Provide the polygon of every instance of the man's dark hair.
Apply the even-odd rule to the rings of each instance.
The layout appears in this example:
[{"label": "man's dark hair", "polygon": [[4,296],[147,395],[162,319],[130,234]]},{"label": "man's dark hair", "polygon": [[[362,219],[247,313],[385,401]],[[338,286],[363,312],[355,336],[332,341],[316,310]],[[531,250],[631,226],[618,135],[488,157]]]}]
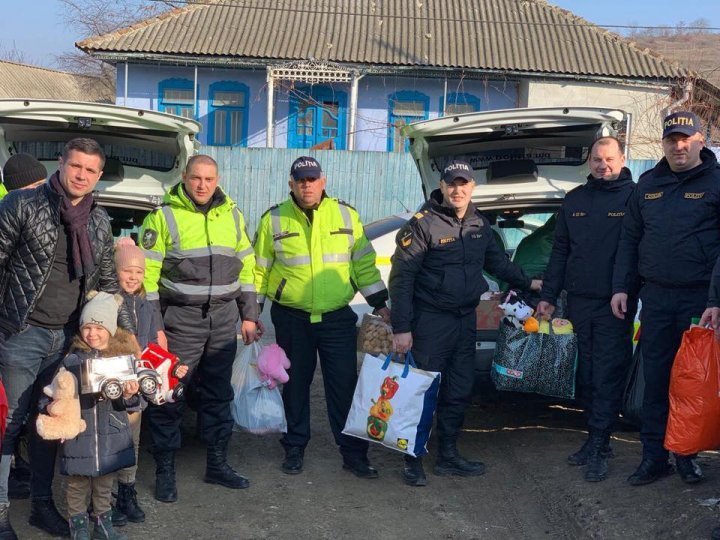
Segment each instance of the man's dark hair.
[{"label": "man's dark hair", "polygon": [[204,164],[211,165],[215,167],[217,172],[219,170],[217,162],[210,155],[200,154],[190,157],[185,168],[184,172],[187,173],[195,163],[199,163]]},{"label": "man's dark hair", "polygon": [[63,163],[67,160],[71,151],[77,151],[86,154],[99,156],[101,161],[100,170],[104,168],[106,157],[104,151],[97,141],[89,138],[74,138],[67,142],[63,149],[62,155]]},{"label": "man's dark hair", "polygon": [[605,136],[597,139],[593,142],[589,149],[588,156],[592,155],[592,152],[595,146],[603,146],[612,144],[613,140],[617,145],[621,154],[624,154],[624,145],[617,137],[611,136]]}]

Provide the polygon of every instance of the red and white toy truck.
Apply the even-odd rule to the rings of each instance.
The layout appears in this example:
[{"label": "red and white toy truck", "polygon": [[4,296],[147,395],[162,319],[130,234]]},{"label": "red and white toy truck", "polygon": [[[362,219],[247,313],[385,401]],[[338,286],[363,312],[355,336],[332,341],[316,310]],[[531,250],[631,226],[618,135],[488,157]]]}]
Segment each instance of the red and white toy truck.
[{"label": "red and white toy truck", "polygon": [[151,369],[156,371],[160,379],[157,389],[154,394],[146,397],[147,400],[156,405],[161,405],[165,403],[170,403],[178,401],[184,393],[185,385],[181,382],[176,373],[179,366],[179,358],[175,355],[165,350],[159,346],[151,343],[143,351],[141,357],[137,361],[137,372],[139,373],[145,369]]}]

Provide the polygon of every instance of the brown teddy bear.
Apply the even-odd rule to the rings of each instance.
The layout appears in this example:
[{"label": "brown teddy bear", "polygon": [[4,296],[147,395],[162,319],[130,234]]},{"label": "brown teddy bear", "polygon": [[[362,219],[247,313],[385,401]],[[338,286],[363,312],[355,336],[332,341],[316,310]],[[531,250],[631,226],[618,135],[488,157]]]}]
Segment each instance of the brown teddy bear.
[{"label": "brown teddy bear", "polygon": [[43,389],[44,393],[53,400],[47,407],[47,414],[39,414],[36,423],[38,433],[44,440],[68,440],[74,438],[86,429],[86,423],[81,417],[81,412],[77,386],[77,378],[62,366],[55,376],[51,384]]}]

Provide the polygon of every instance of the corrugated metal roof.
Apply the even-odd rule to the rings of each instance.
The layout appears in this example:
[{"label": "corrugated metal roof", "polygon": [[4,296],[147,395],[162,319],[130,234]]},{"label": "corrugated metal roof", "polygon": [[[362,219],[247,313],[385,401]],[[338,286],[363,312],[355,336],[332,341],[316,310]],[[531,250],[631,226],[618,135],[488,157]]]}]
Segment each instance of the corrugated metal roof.
[{"label": "corrugated metal roof", "polygon": [[89,53],[136,53],[252,59],[301,60],[314,59],[341,63],[555,73],[633,78],[676,78],[685,76],[687,71],[649,52],[638,49],[627,41],[543,0],[207,0],[203,3],[175,10],[112,33],[78,42],[77,47]]},{"label": "corrugated metal roof", "polygon": [[20,98],[49,99],[71,101],[105,102],[110,103],[114,101],[114,92],[102,84],[97,78],[53,70],[35,66],[4,61],[0,61],[0,98]]}]

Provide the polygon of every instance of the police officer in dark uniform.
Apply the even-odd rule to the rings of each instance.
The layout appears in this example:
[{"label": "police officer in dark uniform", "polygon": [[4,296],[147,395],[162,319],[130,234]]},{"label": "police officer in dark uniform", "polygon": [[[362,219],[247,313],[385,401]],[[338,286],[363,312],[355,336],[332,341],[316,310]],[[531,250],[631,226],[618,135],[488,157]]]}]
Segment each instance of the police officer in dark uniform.
[{"label": "police officer in dark uniform", "polygon": [[632,354],[632,335],[637,289],[633,288],[627,316],[623,319],[614,318],[609,302],[612,295],[612,273],[625,209],[634,187],[630,171],[624,167],[625,159],[621,144],[615,137],[602,137],[592,145],[589,158],[590,173],[585,184],[569,192],[557,217],[552,253],[546,272],[537,312],[539,317],[549,319],[562,289],[568,290],[568,318],[572,321],[578,340],[578,364],[577,381],[579,400],[585,410],[589,435],[581,449],[568,457],[570,465],[587,465],[584,476],[586,481],[601,481],[607,477],[610,434],[620,410],[625,378]]},{"label": "police officer in dark uniform", "polygon": [[[632,485],[648,484],[670,473],[672,469],[663,445],[669,405],[668,391],[671,368],[684,331],[689,327],[692,318],[704,314],[713,267],[720,253],[720,167],[713,152],[706,148],[701,123],[695,114],[683,111],[670,114],[664,119],[662,144],[665,157],[651,170],[642,175],[628,205],[614,267],[612,309],[617,318],[631,317],[628,301],[629,284],[637,271],[642,281],[642,336],[640,343],[644,364],[645,389],[642,413],[641,439],[643,446],[643,459],[637,470],[627,480]],[[692,456],[675,455],[675,465],[685,483],[696,483],[703,479],[702,472]]]},{"label": "police officer in dark uniform", "polygon": [[[465,409],[470,401],[474,380],[476,328],[476,309],[482,293],[489,289],[483,275],[483,269],[518,288],[539,290],[543,282],[529,279],[522,270],[510,261],[495,239],[488,220],[471,205],[471,197],[475,184],[472,167],[464,161],[452,161],[444,168],[439,189],[432,192],[430,199],[398,233],[389,281],[395,349],[402,354],[411,349],[419,368],[443,373],[437,412],[438,454],[434,472],[439,475],[478,476],[486,469],[482,463],[467,460],[458,453],[456,442],[464,420]],[[404,479],[408,485],[421,486],[427,484],[421,458],[405,456]]]}]

